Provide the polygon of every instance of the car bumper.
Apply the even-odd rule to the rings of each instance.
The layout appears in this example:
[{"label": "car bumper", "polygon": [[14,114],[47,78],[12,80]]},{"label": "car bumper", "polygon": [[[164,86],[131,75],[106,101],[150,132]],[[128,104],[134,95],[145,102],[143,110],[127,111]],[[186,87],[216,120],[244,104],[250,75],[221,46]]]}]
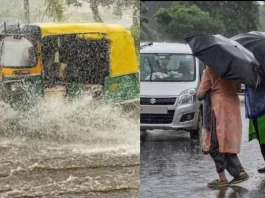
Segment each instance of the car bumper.
[{"label": "car bumper", "polygon": [[[140,127],[142,129],[165,129],[182,130],[180,129],[189,130],[194,130],[197,128],[198,116],[199,105],[197,101],[192,103],[183,105],[175,106],[177,105],[171,106],[151,106],[155,108],[158,107],[166,107],[168,110],[168,114],[142,114],[141,112]],[[187,116],[185,115],[190,115],[192,119],[183,119],[183,116]],[[141,108],[143,108],[147,105],[141,105]],[[169,118],[169,114],[171,114],[172,118]],[[166,119],[167,123],[166,123],[162,120]],[[172,119],[171,123],[170,119]]]}]

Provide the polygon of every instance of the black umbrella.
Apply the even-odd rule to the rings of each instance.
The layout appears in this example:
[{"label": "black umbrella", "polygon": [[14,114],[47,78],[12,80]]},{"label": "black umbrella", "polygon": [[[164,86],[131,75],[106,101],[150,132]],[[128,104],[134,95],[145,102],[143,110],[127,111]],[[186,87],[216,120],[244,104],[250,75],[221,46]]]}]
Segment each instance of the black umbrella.
[{"label": "black umbrella", "polygon": [[260,78],[259,74],[260,68],[259,64],[251,52],[238,43],[221,35],[200,34],[185,39],[191,48],[194,56],[195,56],[211,68],[222,78],[229,80],[235,80],[243,84],[256,87],[260,82]]},{"label": "black umbrella", "polygon": [[261,67],[261,74],[264,82],[265,80],[265,33],[255,31],[251,31],[253,32],[239,34],[231,38],[231,39],[236,41],[246,48],[247,49],[252,52],[254,56],[258,61]]}]

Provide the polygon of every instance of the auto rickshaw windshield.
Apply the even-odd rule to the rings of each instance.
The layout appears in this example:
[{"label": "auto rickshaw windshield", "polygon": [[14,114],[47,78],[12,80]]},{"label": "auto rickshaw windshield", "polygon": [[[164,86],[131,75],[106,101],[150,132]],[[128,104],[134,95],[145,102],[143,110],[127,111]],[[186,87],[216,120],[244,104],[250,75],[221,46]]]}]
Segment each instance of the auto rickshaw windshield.
[{"label": "auto rickshaw windshield", "polygon": [[19,38],[15,38],[12,36],[5,36],[7,37],[3,37],[0,41],[0,65],[3,67],[32,67],[36,65],[37,63],[38,56],[37,55],[37,47],[28,39],[24,37]]}]

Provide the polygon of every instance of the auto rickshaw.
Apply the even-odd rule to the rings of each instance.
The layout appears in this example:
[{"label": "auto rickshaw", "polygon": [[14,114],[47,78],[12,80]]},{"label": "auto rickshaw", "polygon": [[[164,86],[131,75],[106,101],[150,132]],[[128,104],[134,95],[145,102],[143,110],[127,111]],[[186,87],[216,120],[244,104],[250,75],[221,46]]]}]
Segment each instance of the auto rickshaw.
[{"label": "auto rickshaw", "polygon": [[117,103],[133,103],[137,105],[139,100],[139,72],[134,42],[130,32],[124,27],[120,25],[108,25],[100,23],[81,23],[73,24],[54,23],[50,24],[34,24],[26,25],[6,26],[0,35],[0,99],[12,104],[25,105],[20,101],[29,101],[30,104],[35,104],[36,99],[48,98],[55,93],[60,96],[73,99],[86,93],[91,93],[94,98],[100,99]]}]

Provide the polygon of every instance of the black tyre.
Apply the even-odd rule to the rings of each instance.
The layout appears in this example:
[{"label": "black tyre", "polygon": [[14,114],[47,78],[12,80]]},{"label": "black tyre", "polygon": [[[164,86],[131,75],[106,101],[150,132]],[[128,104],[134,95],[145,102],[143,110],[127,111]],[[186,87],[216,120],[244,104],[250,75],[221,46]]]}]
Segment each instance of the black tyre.
[{"label": "black tyre", "polygon": [[197,129],[195,130],[190,131],[190,136],[192,140],[196,140],[201,142],[200,143],[201,146],[202,138],[203,122],[203,116],[201,111],[199,111],[198,116]]}]

